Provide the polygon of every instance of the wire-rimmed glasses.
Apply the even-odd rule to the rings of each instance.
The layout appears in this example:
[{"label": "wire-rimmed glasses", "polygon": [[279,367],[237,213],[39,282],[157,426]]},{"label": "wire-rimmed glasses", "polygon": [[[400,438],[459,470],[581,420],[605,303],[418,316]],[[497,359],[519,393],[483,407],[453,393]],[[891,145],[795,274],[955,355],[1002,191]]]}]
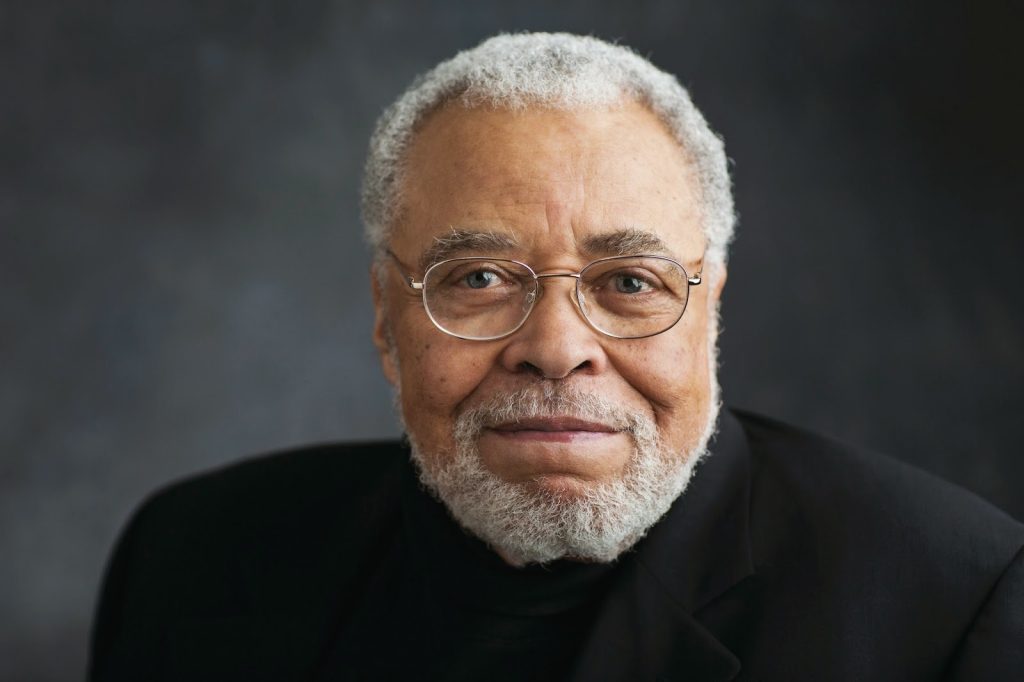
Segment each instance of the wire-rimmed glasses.
[{"label": "wire-rimmed glasses", "polygon": [[419,281],[406,273],[400,259],[388,250],[409,286],[421,292],[426,313],[437,328],[447,334],[467,340],[496,340],[512,334],[524,324],[544,290],[541,279],[566,277],[575,279],[575,302],[588,324],[602,334],[621,339],[644,338],[666,332],[680,320],[686,308],[690,287],[702,283],[701,272],[689,276],[681,264],[669,257],[654,255],[616,256],[595,260],[578,272],[557,272],[537,273],[526,264],[516,260],[475,256],[447,259],[431,265]]}]

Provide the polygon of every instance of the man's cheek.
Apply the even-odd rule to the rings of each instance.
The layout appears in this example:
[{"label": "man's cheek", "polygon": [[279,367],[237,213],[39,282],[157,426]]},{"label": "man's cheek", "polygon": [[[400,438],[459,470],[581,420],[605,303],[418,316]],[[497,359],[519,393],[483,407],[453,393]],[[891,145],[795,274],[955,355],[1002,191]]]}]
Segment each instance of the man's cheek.
[{"label": "man's cheek", "polygon": [[417,407],[432,413],[447,414],[471,392],[479,382],[480,371],[477,363],[465,352],[444,343],[428,342],[416,350],[407,365],[408,371],[406,378],[420,403]]},{"label": "man's cheek", "polygon": [[694,339],[691,334],[681,338],[670,339],[661,347],[652,350],[643,363],[632,368],[631,376],[633,385],[639,388],[656,403],[669,403],[707,389],[707,349],[703,339]]}]

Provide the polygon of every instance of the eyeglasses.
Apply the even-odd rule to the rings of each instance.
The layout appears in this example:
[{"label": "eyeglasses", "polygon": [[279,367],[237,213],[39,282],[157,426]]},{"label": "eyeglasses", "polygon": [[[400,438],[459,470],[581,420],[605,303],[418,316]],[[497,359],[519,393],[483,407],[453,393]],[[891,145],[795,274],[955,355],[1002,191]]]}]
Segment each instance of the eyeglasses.
[{"label": "eyeglasses", "polygon": [[543,292],[540,280],[558,277],[575,278],[575,301],[584,318],[596,330],[613,338],[634,339],[657,335],[670,329],[681,319],[687,304],[690,287],[702,283],[701,272],[690,277],[680,263],[668,257],[654,255],[618,256],[595,260],[576,273],[536,273],[527,265],[516,260],[482,257],[463,257],[441,261],[430,266],[419,281],[406,273],[400,259],[389,250],[388,254],[395,262],[409,287],[420,291],[427,315],[440,331],[462,339],[483,341],[503,338],[517,331],[526,321]]}]

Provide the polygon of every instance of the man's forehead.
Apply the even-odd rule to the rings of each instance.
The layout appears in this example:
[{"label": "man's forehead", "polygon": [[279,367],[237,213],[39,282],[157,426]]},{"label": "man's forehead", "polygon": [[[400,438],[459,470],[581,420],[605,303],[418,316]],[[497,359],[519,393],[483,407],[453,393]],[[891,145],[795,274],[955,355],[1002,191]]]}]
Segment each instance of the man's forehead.
[{"label": "man's forehead", "polygon": [[[425,266],[450,257],[481,254],[513,254],[518,258],[588,258],[641,253],[668,255],[684,261],[703,251],[698,193],[688,160],[660,121],[642,105],[632,104],[608,109],[557,111],[541,110],[511,111],[448,109],[434,115],[417,135],[404,174],[403,215],[392,242],[402,255]],[[464,136],[466,123],[474,131]]]}]

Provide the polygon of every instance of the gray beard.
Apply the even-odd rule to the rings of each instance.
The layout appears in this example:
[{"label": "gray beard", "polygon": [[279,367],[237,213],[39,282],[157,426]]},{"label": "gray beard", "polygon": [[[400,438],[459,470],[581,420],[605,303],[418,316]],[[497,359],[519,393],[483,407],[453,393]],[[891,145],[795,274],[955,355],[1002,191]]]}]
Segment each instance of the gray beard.
[{"label": "gray beard", "polygon": [[[409,434],[412,456],[425,487],[445,504],[456,521],[500,553],[512,565],[549,562],[560,558],[609,563],[636,544],[685,490],[715,430],[719,408],[717,379],[712,371],[709,407],[700,436],[692,450],[678,453],[665,447],[652,417],[627,411],[599,396],[550,382],[539,383],[516,391],[500,394],[458,416],[454,428],[455,450],[451,453],[424,453],[413,434]],[[629,435],[635,448],[622,476],[610,482],[586,486],[577,494],[558,494],[535,485],[508,482],[483,467],[477,445],[481,432],[489,426],[531,418],[560,416],[613,425]]]}]

